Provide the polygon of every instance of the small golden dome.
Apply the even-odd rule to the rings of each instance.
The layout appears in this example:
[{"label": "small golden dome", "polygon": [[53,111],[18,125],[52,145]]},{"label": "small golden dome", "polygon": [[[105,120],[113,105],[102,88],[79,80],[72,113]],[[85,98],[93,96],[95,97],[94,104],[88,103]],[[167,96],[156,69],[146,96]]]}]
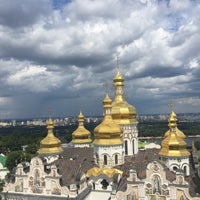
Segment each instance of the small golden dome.
[{"label": "small golden dome", "polygon": [[80,113],[78,117],[78,121],[79,123],[78,127],[72,134],[72,143],[80,144],[91,143],[90,132],[85,128],[83,122],[84,124],[84,116],[80,110]]},{"label": "small golden dome", "polygon": [[178,130],[176,122],[177,120],[176,114],[172,111],[170,115],[168,120],[169,124],[168,125],[170,129],[165,133],[165,139],[162,141],[161,146],[162,146],[161,150],[159,154],[163,156],[169,156],[176,157],[189,156],[190,154],[187,149],[187,146],[183,136],[181,133],[182,132]]},{"label": "small golden dome", "polygon": [[124,98],[123,92],[124,80],[122,76],[119,71],[118,71],[116,75],[113,80],[115,88],[115,99],[113,103],[112,104],[112,109],[111,111],[112,117],[115,122],[120,125],[127,124],[136,124],[137,122],[137,113],[135,107],[129,104]]},{"label": "small golden dome", "polygon": [[124,79],[119,71],[117,71],[117,74],[115,76],[113,80],[115,88],[117,86],[124,86]]},{"label": "small golden dome", "polygon": [[164,139],[161,144],[162,148],[159,154],[163,156],[182,157],[185,156],[189,156],[190,154],[186,148],[186,142],[182,139],[178,137],[175,131],[176,130],[172,131],[171,131],[169,136]]},{"label": "small golden dome", "polygon": [[[183,139],[187,138],[186,137],[184,133],[180,130],[178,129],[177,125],[176,121],[177,123],[177,116],[173,110],[172,110],[169,117],[168,122],[169,122],[168,126],[171,127],[173,127],[173,124],[175,124],[176,132],[177,136]],[[170,134],[170,130],[169,130],[165,133],[164,137],[166,137]]]},{"label": "small golden dome", "polygon": [[113,120],[111,114],[111,107],[112,101],[108,95],[108,93],[107,92],[106,96],[103,101],[104,109],[104,117],[102,123],[97,126],[94,130],[94,133],[95,139],[93,143],[93,144],[98,145],[106,146],[113,145],[118,145],[123,143],[121,137],[122,131],[119,125],[116,124]]},{"label": "small golden dome", "polygon": [[63,150],[61,146],[61,142],[58,138],[54,136],[53,129],[54,127],[52,119],[50,118],[47,122],[47,126],[48,132],[46,137],[42,140],[41,139],[40,145],[40,149],[39,147],[38,153],[44,155],[49,155],[58,154],[62,152]]},{"label": "small golden dome", "polygon": [[120,170],[115,168],[102,168],[94,167],[90,169],[89,169],[86,174],[87,177],[91,177],[92,176],[97,177],[104,174],[105,175],[111,178],[116,174],[120,174],[121,176],[123,175],[123,171]]}]

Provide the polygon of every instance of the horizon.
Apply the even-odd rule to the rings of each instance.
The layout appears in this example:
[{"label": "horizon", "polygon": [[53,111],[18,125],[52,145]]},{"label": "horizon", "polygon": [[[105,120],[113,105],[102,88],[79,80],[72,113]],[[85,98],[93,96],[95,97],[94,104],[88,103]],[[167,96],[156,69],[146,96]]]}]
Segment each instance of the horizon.
[{"label": "horizon", "polygon": [[[0,118],[0,121],[9,121],[16,120],[20,121],[27,120],[46,120],[50,118],[53,119],[63,119],[65,118],[78,119],[78,115],[76,116],[62,116],[64,117],[58,116],[48,116],[40,117],[36,117],[30,118],[32,117],[22,118],[4,118],[6,119]],[[137,114],[137,117],[144,116],[156,116],[163,115],[168,116],[171,114],[169,113],[156,113],[152,114],[150,113],[146,114],[144,113],[142,114]],[[194,112],[190,113],[176,113],[177,117],[178,119],[179,117],[177,116],[188,115],[199,115],[200,117],[200,112]],[[83,112],[84,118],[103,118],[103,115],[89,116],[84,115],[84,114]]]}]

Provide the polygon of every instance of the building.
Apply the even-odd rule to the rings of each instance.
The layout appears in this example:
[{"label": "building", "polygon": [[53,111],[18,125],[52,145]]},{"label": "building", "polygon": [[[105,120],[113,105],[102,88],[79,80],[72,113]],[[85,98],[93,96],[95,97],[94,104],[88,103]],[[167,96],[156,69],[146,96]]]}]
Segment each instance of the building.
[{"label": "building", "polygon": [[18,164],[13,177],[5,186],[2,195],[2,199],[51,199],[98,200],[152,200],[156,199],[161,200],[200,200],[200,179],[198,175],[198,167],[196,161],[194,161],[193,150],[188,150],[185,140],[185,134],[178,129],[177,121],[177,117],[172,107],[168,122],[169,130],[164,134],[164,138],[160,146],[151,144],[146,148],[142,149],[138,149],[137,113],[135,108],[126,101],[123,94],[124,80],[119,70],[113,80],[115,88],[115,98],[113,102],[110,98],[107,91],[103,103],[104,113],[102,122],[94,129],[94,140],[91,144],[90,133],[84,127],[84,117],[81,111],[78,118],[79,122],[79,126],[72,135],[72,141],[73,147],[63,147],[59,139],[54,136],[53,129],[53,123],[51,119],[48,120],[47,125],[48,132],[46,137],[41,142],[37,157],[32,158],[30,163],[27,162]]},{"label": "building", "polygon": [[0,178],[1,180],[5,179],[6,175],[10,172],[9,171],[6,166],[6,159],[7,157],[3,154],[1,152],[0,157]]}]

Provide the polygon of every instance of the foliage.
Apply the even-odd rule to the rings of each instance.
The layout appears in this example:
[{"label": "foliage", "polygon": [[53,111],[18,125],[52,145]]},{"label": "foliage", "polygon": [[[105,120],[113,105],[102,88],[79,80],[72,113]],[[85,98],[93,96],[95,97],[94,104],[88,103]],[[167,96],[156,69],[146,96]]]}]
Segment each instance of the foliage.
[{"label": "foliage", "polygon": [[[29,160],[36,155],[41,141],[47,134],[47,130],[46,126],[17,126],[13,127],[0,127],[0,152],[8,156],[6,164],[8,169],[12,169],[18,163],[24,160]],[[169,129],[167,122],[143,122],[138,124],[139,137],[146,136],[153,137],[164,136],[165,132]],[[74,130],[79,126],[76,122],[75,124],[63,126],[54,126],[54,132],[55,136],[59,138],[63,143],[69,143],[72,139],[72,134]],[[200,123],[196,122],[181,122],[176,124],[178,124],[178,128],[182,131],[187,135],[200,135],[199,133],[200,127]],[[100,122],[96,123],[92,122],[93,123],[85,123],[85,127],[91,132],[92,139],[94,139],[94,129],[98,124]],[[200,142],[196,141],[195,145],[198,150],[200,150]],[[22,146],[27,146],[24,153],[22,150]]]},{"label": "foliage", "polygon": [[[0,178],[0,192],[4,191],[3,190],[3,188],[5,184],[4,180],[1,180]],[[0,199],[1,199],[1,198],[0,197]]]},{"label": "foliage", "polygon": [[195,146],[197,150],[200,150],[200,141],[195,141]]},{"label": "foliage", "polygon": [[138,148],[144,148],[145,146],[146,145],[150,143],[146,141],[138,141]]},{"label": "foliage", "polygon": [[200,164],[200,150],[197,151],[198,156],[198,160]]},{"label": "foliage", "polygon": [[[141,122],[143,123],[139,123],[138,126],[139,136],[144,137],[142,136],[147,136],[154,137],[163,136],[167,130],[169,130],[168,124],[165,122]],[[186,135],[200,135],[200,124],[197,122],[178,122],[177,125],[180,130]]]},{"label": "foliage", "polygon": [[11,171],[17,164],[21,162],[22,159],[21,159],[23,155],[23,152],[18,150],[19,151],[13,151],[8,154],[6,162],[6,165],[9,171]]}]

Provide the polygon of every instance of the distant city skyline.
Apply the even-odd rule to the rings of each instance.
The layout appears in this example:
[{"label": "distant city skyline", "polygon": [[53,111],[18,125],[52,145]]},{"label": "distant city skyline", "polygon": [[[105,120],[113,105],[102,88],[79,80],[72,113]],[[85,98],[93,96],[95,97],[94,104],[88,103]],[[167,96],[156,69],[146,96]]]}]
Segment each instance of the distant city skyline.
[{"label": "distant city skyline", "polygon": [[54,0],[5,0],[0,0],[0,92],[0,119],[40,118],[49,116],[48,108],[53,108],[53,116],[61,117],[70,116],[77,117],[81,107],[85,116],[101,116],[103,112],[102,101],[105,96],[105,82],[108,82],[110,98],[114,99],[113,79],[117,70],[116,57],[120,56],[120,71],[125,80],[125,96],[128,102],[136,108],[138,114],[149,114],[170,113],[169,102],[173,101],[175,105],[174,109],[176,113],[187,113],[200,112],[200,97],[199,93],[200,83],[200,15],[200,2],[187,0],[168,0],[164,1],[156,0],[129,0],[123,1],[119,0],[99,1],[64,0],[60,1]]}]

